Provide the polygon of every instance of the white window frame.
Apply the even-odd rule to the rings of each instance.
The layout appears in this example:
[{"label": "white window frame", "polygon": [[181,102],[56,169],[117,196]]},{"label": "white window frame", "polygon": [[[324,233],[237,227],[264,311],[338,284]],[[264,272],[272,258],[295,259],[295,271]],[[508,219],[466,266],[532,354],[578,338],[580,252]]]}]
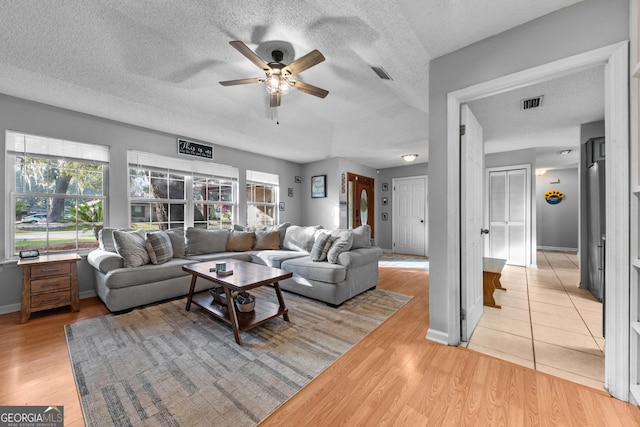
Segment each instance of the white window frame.
[{"label": "white window frame", "polygon": [[[128,223],[131,227],[131,216],[130,211],[132,203],[163,203],[178,204],[182,201],[185,205],[184,218],[184,228],[195,226],[194,221],[195,204],[220,205],[232,206],[232,223],[237,222],[238,211],[239,207],[238,200],[238,169],[230,166],[202,161],[170,157],[149,153],[130,150],[127,154],[128,165],[127,170],[128,175],[130,168],[137,168],[147,170],[152,170],[177,175],[182,175],[184,179],[185,190],[184,199],[155,199],[143,197],[131,197],[130,181],[128,178]],[[230,180],[232,184],[232,202],[208,201],[197,201],[193,199],[193,191],[194,177],[201,178]]]},{"label": "white window frame", "polygon": [[[79,202],[85,200],[102,200],[103,206],[103,225],[108,225],[108,202],[109,198],[108,183],[109,157],[109,147],[104,145],[81,142],[77,142],[42,136],[11,130],[5,130],[5,203],[6,209],[4,259],[16,259],[18,255],[14,255],[15,245],[15,224],[17,220],[15,212],[15,204],[17,199],[21,197],[48,198],[60,198],[61,196],[54,193],[18,193],[16,186],[16,173],[15,166],[17,157],[24,156],[46,159],[52,159],[88,163],[95,163],[103,165],[102,190],[102,195],[65,194],[63,199],[73,199]],[[72,249],[73,252],[88,253],[89,249]],[[76,233],[76,247],[78,243],[78,237]]]},{"label": "white window frame", "polygon": [[272,207],[274,212],[273,225],[277,224],[279,220],[279,175],[263,172],[248,170],[246,172],[246,182],[245,189],[250,185],[254,185],[271,186],[273,189],[273,202],[250,202],[247,198],[246,207],[246,218],[247,226],[252,227],[262,226],[262,224],[250,223],[255,221],[250,216],[249,211],[251,207],[266,206]]}]

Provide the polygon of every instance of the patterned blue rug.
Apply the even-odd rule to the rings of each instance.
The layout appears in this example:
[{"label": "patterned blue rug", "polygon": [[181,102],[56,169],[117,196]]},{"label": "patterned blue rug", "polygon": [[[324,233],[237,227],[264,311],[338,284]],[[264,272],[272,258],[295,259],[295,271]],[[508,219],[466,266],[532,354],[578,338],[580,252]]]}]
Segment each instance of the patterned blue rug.
[{"label": "patterned blue rug", "polygon": [[[406,303],[409,296],[374,288],[336,307],[285,292],[291,323],[276,318],[241,335],[245,346],[237,346],[230,327],[197,307],[185,312],[185,298],[143,308],[119,315],[109,315],[83,320],[65,327],[69,352],[86,425],[90,427],[105,426],[253,426],[273,411]],[[273,289],[261,288],[252,290],[256,297],[276,302]]]}]

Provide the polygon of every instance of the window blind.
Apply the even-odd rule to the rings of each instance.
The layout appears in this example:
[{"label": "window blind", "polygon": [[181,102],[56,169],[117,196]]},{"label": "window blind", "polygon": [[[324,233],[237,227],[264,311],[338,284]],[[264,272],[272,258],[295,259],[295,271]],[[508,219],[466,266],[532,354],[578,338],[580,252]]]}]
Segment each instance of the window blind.
[{"label": "window blind", "polygon": [[103,145],[83,143],[38,136],[12,131],[6,131],[6,149],[7,153],[15,155],[21,155],[25,154],[36,155],[101,163],[109,163],[109,147]]},{"label": "window blind", "polygon": [[246,172],[246,178],[247,182],[266,184],[269,184],[279,186],[279,175],[263,172],[248,170]]},{"label": "window blind", "polygon": [[237,168],[231,166],[201,161],[170,157],[149,153],[129,150],[127,153],[128,164],[133,167],[146,167],[154,169],[161,169],[179,172],[189,175],[196,174],[200,174],[208,176],[214,176],[233,179],[237,180],[239,175]]}]

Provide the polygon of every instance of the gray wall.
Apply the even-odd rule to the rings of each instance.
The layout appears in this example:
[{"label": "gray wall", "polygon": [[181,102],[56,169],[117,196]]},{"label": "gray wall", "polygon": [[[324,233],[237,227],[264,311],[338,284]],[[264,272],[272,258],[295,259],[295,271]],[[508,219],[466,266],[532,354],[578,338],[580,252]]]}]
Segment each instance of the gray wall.
[{"label": "gray wall", "polygon": [[430,336],[439,337],[453,344],[460,340],[454,322],[459,313],[452,313],[457,302],[453,300],[457,294],[451,287],[459,287],[459,265],[456,248],[459,240],[459,227],[457,218],[459,207],[459,193],[453,189],[459,188],[459,179],[449,182],[447,167],[449,162],[447,150],[447,94],[451,92],[553,61],[626,40],[629,34],[629,0],[585,0],[581,2],[433,60],[430,64],[429,105],[429,124],[430,198],[439,202],[429,204],[429,231],[431,252],[430,291]]},{"label": "gray wall", "polygon": [[[554,249],[578,249],[580,199],[578,177],[578,167],[569,169],[556,169],[547,171],[544,175],[537,176],[537,190],[534,194],[538,202],[537,207],[538,235],[537,240],[539,248]],[[560,203],[554,205],[546,202],[544,195],[548,190],[558,190],[563,192],[565,196]],[[558,184],[551,184],[558,181]]]},{"label": "gray wall", "polygon": [[[377,196],[376,201],[377,205],[376,216],[377,225],[376,244],[384,249],[391,250],[393,247],[392,225],[393,221],[392,214],[393,211],[392,182],[394,178],[402,178],[428,175],[428,163],[418,163],[416,164],[408,164],[404,166],[382,169],[378,173],[376,181],[376,192]],[[388,205],[382,207],[381,202],[382,197],[388,197]],[[383,192],[381,188],[382,183],[388,183],[388,192]],[[388,221],[382,221],[381,218],[382,213],[388,213]],[[428,199],[429,189],[427,188],[427,203],[428,205]],[[429,242],[425,242],[427,248]]]},{"label": "gray wall", "polygon": [[[106,221],[109,226],[128,227],[128,206],[126,150],[133,149],[169,156],[177,156],[177,136],[112,121],[92,116],[7,96],[0,94],[0,130],[6,129],[68,140],[107,145],[110,149],[110,164],[108,184],[109,192],[109,204]],[[286,209],[280,215],[280,222],[288,221],[296,224],[305,223],[302,206],[309,200],[302,195],[301,184],[294,184],[295,176],[303,176],[303,185],[310,180],[304,175],[303,166],[298,164],[217,145],[214,135],[211,141],[206,141],[214,144],[214,162],[239,167],[240,184],[238,222],[242,224],[246,223],[246,192],[243,191],[247,169],[278,174],[280,178],[281,201],[285,201]],[[16,266],[16,260],[0,261],[0,312],[19,309],[22,270]],[[93,271],[83,259],[79,264],[80,296],[92,295],[93,291]],[[0,164],[5,165],[4,135],[1,136],[2,146],[0,150]],[[6,224],[6,209],[0,209],[0,224]],[[6,242],[5,229],[3,225],[0,229],[0,241]],[[322,217],[324,208],[312,222],[326,222]],[[6,189],[5,174],[0,174],[0,186]],[[294,187],[294,198],[287,197],[287,187]],[[0,248],[0,260],[6,260],[4,244]]]}]

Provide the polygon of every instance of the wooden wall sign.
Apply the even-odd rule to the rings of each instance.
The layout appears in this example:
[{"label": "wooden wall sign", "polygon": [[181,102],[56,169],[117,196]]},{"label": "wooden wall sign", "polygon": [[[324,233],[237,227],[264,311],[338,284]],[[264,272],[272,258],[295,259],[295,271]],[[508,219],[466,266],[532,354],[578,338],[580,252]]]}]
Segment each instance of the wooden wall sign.
[{"label": "wooden wall sign", "polygon": [[213,146],[207,144],[199,143],[194,142],[183,139],[178,139],[178,153],[198,157],[209,159],[213,159]]}]

